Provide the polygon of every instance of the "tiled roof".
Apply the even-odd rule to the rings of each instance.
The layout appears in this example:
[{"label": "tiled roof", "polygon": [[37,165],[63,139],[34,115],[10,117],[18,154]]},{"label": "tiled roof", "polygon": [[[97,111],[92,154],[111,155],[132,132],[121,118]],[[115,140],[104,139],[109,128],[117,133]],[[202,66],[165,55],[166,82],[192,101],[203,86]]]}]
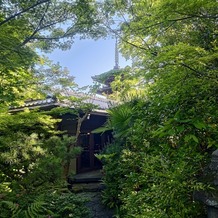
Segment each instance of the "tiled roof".
[{"label": "tiled roof", "polygon": [[112,104],[112,101],[107,99],[94,97],[90,97],[85,100],[83,101],[86,103],[91,103],[97,106],[101,109],[105,109],[106,110],[110,108]]},{"label": "tiled roof", "polygon": [[47,98],[43,100],[32,100],[26,101],[24,106],[23,107],[37,106],[41,106],[50,104],[57,103],[57,99],[51,98]]},{"label": "tiled roof", "polygon": [[34,109],[38,107],[41,108],[47,108],[52,107],[59,106],[59,103],[57,99],[53,97],[49,96],[45,99],[39,99],[35,100],[31,99],[26,101],[25,102],[23,105],[19,106],[12,106],[8,109],[12,112],[20,111],[24,109],[25,108]]},{"label": "tiled roof", "polygon": [[[24,105],[17,107],[13,107],[9,109],[12,111],[18,111],[23,109],[24,108],[28,108],[32,109],[38,107],[42,108],[56,106],[67,106],[67,104],[63,104],[59,102],[57,98],[49,96],[46,99],[42,100],[43,99],[34,100],[30,100],[26,101]],[[97,108],[104,111],[110,108],[113,103],[112,102],[112,101],[107,99],[94,96],[87,96],[84,100],[84,103],[91,103],[99,107]],[[77,95],[76,97],[78,97]],[[84,98],[84,96],[82,97]]]}]

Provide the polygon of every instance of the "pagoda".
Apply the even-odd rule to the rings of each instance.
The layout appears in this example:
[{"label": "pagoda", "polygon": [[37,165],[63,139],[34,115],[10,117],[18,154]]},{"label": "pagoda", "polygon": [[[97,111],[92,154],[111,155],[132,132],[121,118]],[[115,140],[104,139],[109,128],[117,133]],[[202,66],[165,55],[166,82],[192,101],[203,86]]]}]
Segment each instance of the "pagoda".
[{"label": "pagoda", "polygon": [[114,81],[115,77],[115,76],[120,75],[122,71],[119,66],[119,56],[117,40],[116,38],[115,49],[115,65],[112,70],[110,70],[104,73],[98,75],[92,76],[93,81],[97,82],[100,86],[101,87],[97,90],[97,94],[105,95],[109,95],[113,93],[112,92],[111,83]]}]

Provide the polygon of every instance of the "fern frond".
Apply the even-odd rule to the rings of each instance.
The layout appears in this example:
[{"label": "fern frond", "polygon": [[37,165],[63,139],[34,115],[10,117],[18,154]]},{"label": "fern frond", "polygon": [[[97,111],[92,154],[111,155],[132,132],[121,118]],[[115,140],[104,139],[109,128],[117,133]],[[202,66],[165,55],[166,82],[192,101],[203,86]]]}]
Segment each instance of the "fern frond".
[{"label": "fern frond", "polygon": [[44,213],[46,210],[46,208],[42,206],[46,205],[44,204],[46,203],[39,201],[37,201],[33,203],[27,208],[27,212],[28,216],[27,218],[34,218],[39,217],[39,215]]},{"label": "fern frond", "polygon": [[20,214],[21,210],[19,207],[19,205],[14,203],[15,202],[9,201],[2,201],[1,204],[4,205],[5,204],[12,213],[12,218],[19,216],[17,215]]},{"label": "fern frond", "polygon": [[1,204],[5,204],[11,212],[11,218],[43,218],[48,214],[53,214],[53,212],[49,210],[45,207],[46,203],[42,201],[35,200],[35,202],[31,203],[28,207],[24,209],[25,208],[20,208],[19,205],[10,201],[2,201]]}]

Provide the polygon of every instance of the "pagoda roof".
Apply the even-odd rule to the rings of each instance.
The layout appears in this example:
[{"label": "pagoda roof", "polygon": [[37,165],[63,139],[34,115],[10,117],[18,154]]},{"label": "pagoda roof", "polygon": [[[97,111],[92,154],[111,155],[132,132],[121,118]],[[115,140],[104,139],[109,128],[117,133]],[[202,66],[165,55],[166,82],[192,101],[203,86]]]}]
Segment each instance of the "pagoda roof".
[{"label": "pagoda roof", "polygon": [[93,76],[92,75],[92,79],[96,82],[98,82],[102,84],[107,84],[113,81],[115,76],[120,75],[123,71],[123,69],[113,69],[111,70],[110,70],[101,74]]}]

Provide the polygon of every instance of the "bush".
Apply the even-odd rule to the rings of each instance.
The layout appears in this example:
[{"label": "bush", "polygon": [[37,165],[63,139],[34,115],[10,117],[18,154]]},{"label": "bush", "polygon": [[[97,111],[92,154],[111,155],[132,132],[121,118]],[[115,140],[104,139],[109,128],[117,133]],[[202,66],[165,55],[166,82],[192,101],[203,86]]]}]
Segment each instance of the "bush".
[{"label": "bush", "polygon": [[75,194],[71,193],[65,193],[60,195],[58,194],[53,193],[51,194],[46,196],[47,208],[51,211],[52,211],[54,215],[51,217],[58,218],[63,218],[67,217],[80,218],[88,217],[89,213],[88,209],[85,205],[85,204],[87,201],[87,199],[85,198],[79,197]]},{"label": "bush", "polygon": [[27,195],[19,196],[18,200],[10,201],[2,201],[0,205],[1,214],[0,217],[3,218],[13,217],[14,218],[28,218],[34,217],[34,218],[38,217],[63,218],[67,217],[80,218],[88,217],[89,213],[88,209],[84,206],[87,199],[79,197],[72,193],[60,193],[52,192],[54,193],[49,193],[38,195],[34,199],[34,195]]},{"label": "bush", "polygon": [[153,147],[146,141],[137,149],[122,147],[118,148],[116,144],[111,145],[101,156],[104,161],[104,168],[105,174],[104,181],[106,188],[103,192],[103,199],[104,203],[111,207],[117,207],[119,217],[130,218],[148,218],[152,217],[161,218],[165,217],[169,218],[204,217],[205,212],[204,209],[200,203],[194,201],[192,195],[195,190],[202,190],[207,188],[207,186],[197,180],[196,178],[200,173],[199,167],[204,159],[204,155],[199,154],[196,150],[192,148],[182,147],[175,149],[169,146],[163,147]]}]

